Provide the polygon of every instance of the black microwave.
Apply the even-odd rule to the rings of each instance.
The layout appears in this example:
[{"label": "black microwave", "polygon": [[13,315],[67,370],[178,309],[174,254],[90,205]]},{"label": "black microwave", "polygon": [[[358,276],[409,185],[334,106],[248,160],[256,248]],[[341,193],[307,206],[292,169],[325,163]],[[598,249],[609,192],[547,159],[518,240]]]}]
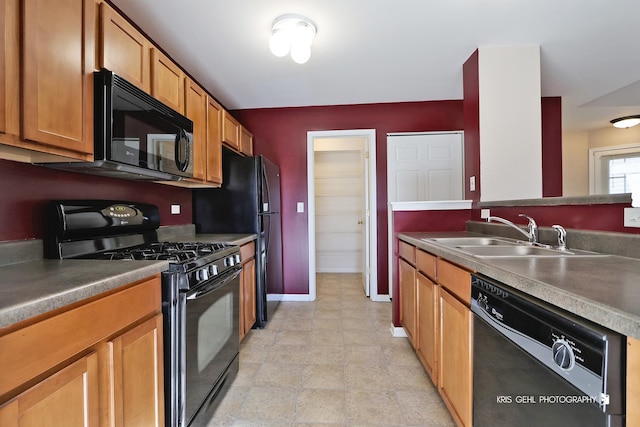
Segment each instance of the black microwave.
[{"label": "black microwave", "polygon": [[111,71],[104,69],[94,72],[94,162],[49,163],[44,165],[53,168],[128,179],[157,181],[168,180],[176,181],[193,176],[193,122],[189,119],[151,96]]}]

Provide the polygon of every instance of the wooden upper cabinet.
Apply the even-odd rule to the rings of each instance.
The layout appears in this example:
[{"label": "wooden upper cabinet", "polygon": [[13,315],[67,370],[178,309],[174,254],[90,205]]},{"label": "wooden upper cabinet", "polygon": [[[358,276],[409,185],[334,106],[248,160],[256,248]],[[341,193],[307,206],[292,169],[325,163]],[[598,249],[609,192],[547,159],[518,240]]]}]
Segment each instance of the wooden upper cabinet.
[{"label": "wooden upper cabinet", "polygon": [[95,2],[72,0],[30,0],[23,2],[23,43],[22,48],[23,108],[22,112],[23,138],[56,148],[89,154],[93,153],[93,78],[95,51]]},{"label": "wooden upper cabinet", "polygon": [[238,151],[240,146],[240,138],[239,131],[240,125],[238,121],[225,110],[223,108],[222,117],[222,142],[228,145],[235,150]]},{"label": "wooden upper cabinet", "polygon": [[19,117],[20,79],[20,59],[19,55],[20,25],[20,11],[18,0],[5,0],[0,3],[0,133],[19,135],[20,129]]},{"label": "wooden upper cabinet", "polygon": [[253,155],[253,137],[251,132],[243,126],[240,126],[240,139],[239,146],[240,152],[249,156]]},{"label": "wooden upper cabinet", "polygon": [[193,121],[194,167],[193,180],[204,181],[206,177],[207,136],[207,94],[203,89],[189,78],[185,79],[185,114],[189,119]]},{"label": "wooden upper cabinet", "polygon": [[100,37],[101,47],[99,56],[100,60],[100,67],[108,69],[112,71],[148,93],[151,93],[150,62],[151,43],[134,27],[107,4],[100,3]]},{"label": "wooden upper cabinet", "polygon": [[152,48],[151,53],[151,79],[152,83],[151,90],[151,95],[173,109],[182,114],[186,111],[184,109],[185,98],[184,94],[185,84],[185,74],[179,67],[157,48]]},{"label": "wooden upper cabinet", "polygon": [[207,133],[206,166],[206,180],[211,183],[219,185],[222,184],[222,123],[223,109],[213,98],[209,96],[207,102]]}]

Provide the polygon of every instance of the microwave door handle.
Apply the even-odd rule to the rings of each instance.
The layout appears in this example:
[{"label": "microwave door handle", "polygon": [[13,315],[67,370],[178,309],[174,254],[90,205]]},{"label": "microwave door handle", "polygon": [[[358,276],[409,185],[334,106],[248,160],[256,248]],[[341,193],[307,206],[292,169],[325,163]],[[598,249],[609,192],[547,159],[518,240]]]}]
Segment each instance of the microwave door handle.
[{"label": "microwave door handle", "polygon": [[[175,162],[177,166],[180,171],[185,172],[189,165],[190,161],[189,148],[188,150],[189,140],[189,135],[182,129],[176,134],[175,155]],[[184,161],[181,160],[183,156],[180,155],[184,152]]]}]

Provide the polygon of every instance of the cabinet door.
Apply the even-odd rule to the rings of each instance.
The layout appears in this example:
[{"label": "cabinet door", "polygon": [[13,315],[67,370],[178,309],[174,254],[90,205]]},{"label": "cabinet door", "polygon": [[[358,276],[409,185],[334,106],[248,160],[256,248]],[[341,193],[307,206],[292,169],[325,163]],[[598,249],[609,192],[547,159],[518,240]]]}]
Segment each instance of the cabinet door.
[{"label": "cabinet door", "polygon": [[222,120],[223,124],[222,131],[222,141],[229,146],[237,151],[239,150],[239,128],[240,126],[238,121],[233,117],[225,110],[223,110],[222,115]]},{"label": "cabinet door", "polygon": [[415,339],[416,319],[415,315],[416,295],[416,273],[414,267],[409,264],[403,259],[399,259],[399,273],[400,321],[411,343],[415,347],[416,344]]},{"label": "cabinet door", "polygon": [[193,134],[194,156],[194,171],[193,178],[197,180],[204,181],[206,177],[207,135],[207,96],[204,90],[189,78],[186,79],[185,116],[192,120],[194,125]]},{"label": "cabinet door", "polygon": [[97,426],[99,419],[99,412],[98,357],[96,353],[91,353],[74,363],[62,369],[21,394],[0,408],[0,425],[6,426],[37,427],[53,424],[66,427]]},{"label": "cabinet door", "polygon": [[240,126],[240,152],[249,156],[253,155],[253,138],[252,133],[247,130],[244,126]]},{"label": "cabinet door", "polygon": [[416,349],[418,357],[435,385],[438,383],[438,331],[439,327],[438,318],[438,286],[423,274],[417,273],[417,314]]},{"label": "cabinet door", "polygon": [[19,135],[19,116],[20,80],[19,75],[20,71],[19,48],[20,32],[19,28],[20,16],[19,0],[4,0],[0,5],[0,133],[5,133],[15,135]]},{"label": "cabinet door", "polygon": [[242,271],[243,278],[242,282],[243,294],[242,300],[243,308],[243,318],[244,334],[248,333],[255,323],[256,321],[256,291],[255,287],[256,267],[255,258],[252,258],[243,265],[243,273]]},{"label": "cabinet door", "polygon": [[461,302],[443,288],[439,287],[440,331],[439,344],[440,348],[439,367],[439,392],[458,426],[471,426],[472,420],[472,318],[470,310]]},{"label": "cabinet door", "polygon": [[95,1],[61,0],[31,0],[23,2],[23,107],[22,121],[24,138],[51,146],[88,154],[93,153],[93,78],[95,51]]},{"label": "cabinet door", "polygon": [[151,51],[152,64],[151,62],[151,78],[152,82],[151,95],[168,106],[180,113],[184,115],[184,104],[185,100],[184,95],[184,85],[185,76],[182,70],[164,54],[155,47]]},{"label": "cabinet door", "polygon": [[112,392],[116,426],[164,426],[164,404],[162,350],[162,314],[153,318],[128,331],[110,342],[111,354],[111,364],[113,371],[113,388]]},{"label": "cabinet door", "polygon": [[631,337],[627,337],[627,392],[626,399],[627,405],[626,422],[628,426],[635,426],[640,425],[640,408],[638,404],[640,401],[640,340]]},{"label": "cabinet door", "polygon": [[222,121],[223,109],[214,99],[209,96],[207,103],[207,142],[206,181],[217,184],[222,184]]},{"label": "cabinet door", "polygon": [[100,66],[104,68],[109,69],[146,92],[150,94],[150,54],[151,44],[143,35],[121,16],[105,3],[100,4],[100,37],[101,43]]}]

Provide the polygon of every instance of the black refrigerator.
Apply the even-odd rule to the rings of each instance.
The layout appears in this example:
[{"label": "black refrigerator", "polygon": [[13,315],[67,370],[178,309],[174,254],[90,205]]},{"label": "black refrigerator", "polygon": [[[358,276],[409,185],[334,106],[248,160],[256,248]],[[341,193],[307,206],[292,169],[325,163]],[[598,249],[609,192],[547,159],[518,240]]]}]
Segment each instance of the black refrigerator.
[{"label": "black refrigerator", "polygon": [[198,189],[193,191],[193,217],[197,233],[252,233],[257,235],[256,250],[256,327],[263,328],[278,304],[277,298],[267,304],[267,294],[283,294],[282,239],[280,209],[280,174],[278,166],[263,156],[241,156],[223,146],[223,183],[221,188],[207,189]]}]

